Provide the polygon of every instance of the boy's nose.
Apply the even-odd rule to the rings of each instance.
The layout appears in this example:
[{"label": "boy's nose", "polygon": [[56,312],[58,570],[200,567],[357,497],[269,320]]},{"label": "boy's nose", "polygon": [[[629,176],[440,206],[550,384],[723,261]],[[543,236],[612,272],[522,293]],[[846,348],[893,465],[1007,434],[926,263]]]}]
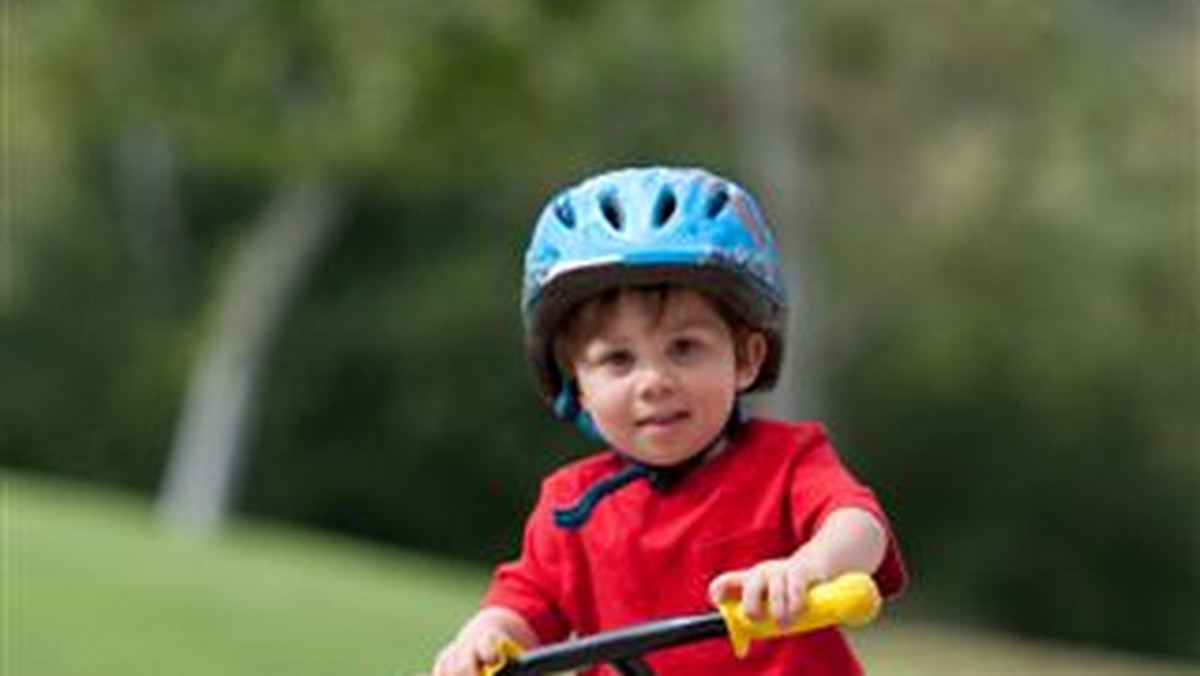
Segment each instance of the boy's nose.
[{"label": "boy's nose", "polygon": [[638,380],[638,395],[644,398],[657,398],[672,391],[677,386],[676,377],[673,371],[668,365],[659,363],[651,363],[644,366]]}]

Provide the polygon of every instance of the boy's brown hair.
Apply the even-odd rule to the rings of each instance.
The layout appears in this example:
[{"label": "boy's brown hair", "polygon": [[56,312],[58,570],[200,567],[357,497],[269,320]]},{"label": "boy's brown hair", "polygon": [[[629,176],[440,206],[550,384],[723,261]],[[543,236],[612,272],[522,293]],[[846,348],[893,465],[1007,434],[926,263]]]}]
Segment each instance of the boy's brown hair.
[{"label": "boy's brown hair", "polygon": [[[574,372],[571,365],[585,341],[596,335],[611,316],[619,300],[628,295],[634,295],[646,309],[654,325],[660,322],[671,297],[691,288],[670,283],[641,286],[614,287],[578,304],[567,315],[553,341],[554,356],[560,370],[568,374]],[[762,329],[749,323],[726,303],[715,297],[702,291],[696,291],[714,310],[730,330],[738,365],[744,364],[747,360],[746,346],[748,338]]]}]

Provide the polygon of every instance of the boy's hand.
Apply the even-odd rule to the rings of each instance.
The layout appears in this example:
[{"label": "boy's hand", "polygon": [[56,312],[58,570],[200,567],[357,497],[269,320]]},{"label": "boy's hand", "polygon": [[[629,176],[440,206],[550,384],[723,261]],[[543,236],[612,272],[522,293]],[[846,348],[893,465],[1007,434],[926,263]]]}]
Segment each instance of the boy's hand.
[{"label": "boy's hand", "polygon": [[485,665],[494,663],[502,659],[498,647],[506,640],[512,639],[501,632],[484,631],[481,627],[479,631],[463,632],[439,653],[432,671],[432,676],[477,676]]},{"label": "boy's hand", "polygon": [[798,553],[790,557],[764,561],[750,568],[723,573],[715,578],[709,586],[709,594],[713,604],[732,599],[739,600],[746,616],[755,621],[764,619],[769,615],[780,628],[787,628],[803,613],[807,589],[812,585],[825,579]]},{"label": "boy's hand", "polygon": [[763,620],[769,615],[779,627],[784,628],[796,620],[803,611],[808,588],[815,583],[831,580],[842,573],[852,571],[874,572],[883,560],[888,540],[886,527],[871,513],[858,507],[842,507],[829,514],[816,534],[789,557],[764,561],[750,568],[718,575],[710,584],[709,593],[714,604],[731,599],[739,600],[746,615],[753,620]]},{"label": "boy's hand", "polygon": [[478,676],[485,665],[497,663],[504,658],[501,646],[508,642],[529,647],[536,643],[534,636],[526,623],[513,613],[495,608],[483,610],[464,625],[454,640],[441,651],[435,661],[431,676]]}]

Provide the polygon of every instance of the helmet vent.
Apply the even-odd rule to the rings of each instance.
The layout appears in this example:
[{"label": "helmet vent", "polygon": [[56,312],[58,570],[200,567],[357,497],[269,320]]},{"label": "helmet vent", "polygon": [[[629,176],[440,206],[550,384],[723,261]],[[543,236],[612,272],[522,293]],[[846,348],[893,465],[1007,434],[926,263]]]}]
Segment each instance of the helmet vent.
[{"label": "helmet vent", "polygon": [[674,194],[669,189],[664,189],[659,195],[654,207],[652,219],[652,225],[656,228],[661,228],[670,220],[676,209],[677,203]]},{"label": "helmet vent", "polygon": [[709,196],[704,209],[705,217],[714,218],[725,208],[729,201],[729,194],[727,189],[723,187],[717,189]]},{"label": "helmet vent", "polygon": [[621,231],[623,228],[623,216],[619,204],[614,194],[606,194],[600,198],[600,206],[602,214],[614,230]]},{"label": "helmet vent", "polygon": [[554,207],[554,212],[560,223],[568,229],[573,229],[576,224],[576,219],[574,210],[568,201],[564,199],[557,202]]}]

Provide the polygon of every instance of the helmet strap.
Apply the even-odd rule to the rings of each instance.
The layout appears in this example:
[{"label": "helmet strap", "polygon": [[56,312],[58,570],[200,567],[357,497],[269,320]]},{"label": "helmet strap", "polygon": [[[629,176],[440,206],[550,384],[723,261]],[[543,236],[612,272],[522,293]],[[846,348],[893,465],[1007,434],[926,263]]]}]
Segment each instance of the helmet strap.
[{"label": "helmet strap", "polygon": [[583,409],[579,401],[578,388],[574,380],[566,380],[551,405],[556,416],[573,424],[590,439],[607,443],[589,412]]},{"label": "helmet strap", "polygon": [[[591,485],[575,503],[566,507],[556,508],[553,513],[554,522],[558,527],[570,530],[578,529],[587,523],[597,505],[607,496],[643,477],[655,491],[665,491],[676,485],[713,454],[723,444],[737,436],[747,423],[746,410],[740,395],[735,401],[728,420],[719,433],[699,452],[681,463],[669,466],[655,466],[637,461],[618,450],[614,451],[627,463],[620,471]],[[573,422],[586,432],[597,438],[602,439],[590,415],[579,407],[577,398],[575,398],[576,413]],[[561,392],[555,403],[555,412],[559,411],[559,401],[564,400]]]}]

